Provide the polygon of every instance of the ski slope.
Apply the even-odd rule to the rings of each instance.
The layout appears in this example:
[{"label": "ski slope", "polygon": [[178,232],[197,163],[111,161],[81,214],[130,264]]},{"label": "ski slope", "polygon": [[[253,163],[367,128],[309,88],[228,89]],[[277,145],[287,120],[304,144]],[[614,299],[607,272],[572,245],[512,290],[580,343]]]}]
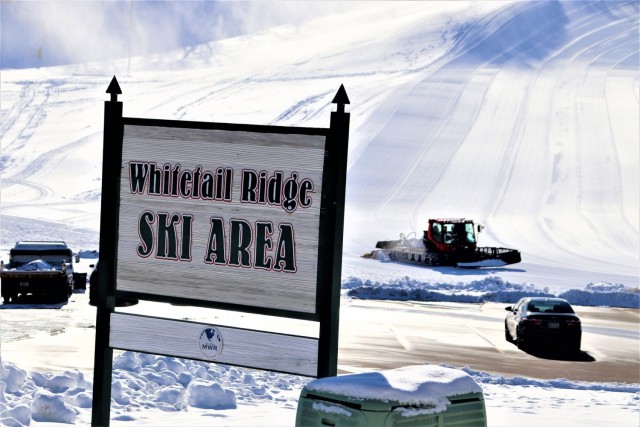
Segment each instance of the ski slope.
[{"label": "ski slope", "polygon": [[[350,100],[351,123],[345,224],[343,281],[351,277],[384,280],[407,276],[421,280],[467,281],[491,274],[512,281],[555,287],[580,287],[592,282],[612,282],[637,288],[640,247],[639,223],[639,21],[638,2],[461,2],[356,3],[307,21],[162,53],[118,60],[36,68],[2,70],[1,138],[2,230],[0,247],[8,248],[18,239],[65,238],[75,249],[97,249],[101,182],[102,112],[107,84],[115,74],[122,88],[125,116],[188,120],[327,127],[332,99],[340,84],[345,84]],[[398,266],[359,258],[380,240],[397,238],[400,233],[421,235],[429,217],[469,217],[486,226],[479,244],[516,248],[522,252],[523,262],[509,268],[471,272]]]},{"label": "ski slope", "polygon": [[[349,168],[349,213],[353,215],[347,242],[358,242],[351,247],[363,250],[373,240],[396,237],[397,233],[424,230],[428,216],[472,217],[488,226],[480,239],[488,237],[497,244],[522,249],[524,262],[638,275],[638,50],[637,15],[617,8],[618,21],[579,3],[525,2],[498,11],[462,34],[433,72],[421,74],[368,117],[362,128],[373,128],[387,117],[392,117],[366,142],[367,146]],[[394,151],[383,149],[393,143]]]}]

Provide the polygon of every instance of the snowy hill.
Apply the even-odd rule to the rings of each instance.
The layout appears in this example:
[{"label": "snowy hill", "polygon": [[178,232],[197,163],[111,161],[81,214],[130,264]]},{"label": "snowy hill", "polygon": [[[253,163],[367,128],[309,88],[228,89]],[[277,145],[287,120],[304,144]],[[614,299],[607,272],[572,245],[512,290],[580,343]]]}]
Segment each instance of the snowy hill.
[{"label": "snowy hill", "polygon": [[638,2],[558,2],[396,3],[353,4],[336,14],[328,10],[315,19],[195,46],[185,42],[183,49],[126,59],[41,68],[3,69],[1,110],[2,232],[0,247],[9,248],[18,238],[64,238],[77,249],[97,249],[101,180],[102,110],[106,87],[114,73],[122,84],[125,115],[173,119],[328,127],[330,102],[340,84],[344,84],[351,100],[351,129],[346,210],[343,278],[411,277],[420,280],[469,280],[487,275],[401,267],[359,258],[379,240],[396,238],[399,233],[421,232],[429,217],[469,217],[486,226],[479,243],[521,249],[524,263],[491,273],[514,282],[564,288],[605,281],[637,287],[639,256],[639,149]]}]

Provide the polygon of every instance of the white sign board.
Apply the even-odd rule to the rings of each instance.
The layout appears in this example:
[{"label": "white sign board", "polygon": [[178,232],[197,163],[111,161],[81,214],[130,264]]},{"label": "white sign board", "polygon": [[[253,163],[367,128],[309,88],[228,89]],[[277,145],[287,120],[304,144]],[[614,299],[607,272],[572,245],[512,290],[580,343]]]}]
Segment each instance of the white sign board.
[{"label": "white sign board", "polygon": [[125,125],[124,130],[120,195],[117,290],[152,294],[315,313],[317,272],[318,235],[326,136],[290,134]]}]

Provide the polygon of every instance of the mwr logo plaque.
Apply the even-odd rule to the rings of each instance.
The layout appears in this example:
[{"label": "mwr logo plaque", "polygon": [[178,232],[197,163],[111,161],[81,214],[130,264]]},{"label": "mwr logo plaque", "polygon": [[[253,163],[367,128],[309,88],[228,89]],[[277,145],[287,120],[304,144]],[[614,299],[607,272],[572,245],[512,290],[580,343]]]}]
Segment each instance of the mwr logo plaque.
[{"label": "mwr logo plaque", "polygon": [[223,340],[219,330],[213,327],[210,327],[203,330],[200,334],[198,343],[200,350],[205,357],[212,360],[216,359],[221,353],[223,348]]}]

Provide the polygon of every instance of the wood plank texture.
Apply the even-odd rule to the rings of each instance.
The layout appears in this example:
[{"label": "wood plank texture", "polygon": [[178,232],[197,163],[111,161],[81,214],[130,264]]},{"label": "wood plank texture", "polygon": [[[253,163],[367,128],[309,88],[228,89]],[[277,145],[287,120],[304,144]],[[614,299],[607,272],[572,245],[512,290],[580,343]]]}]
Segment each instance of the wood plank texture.
[{"label": "wood plank texture", "polygon": [[[163,128],[125,125],[120,200],[117,282],[118,290],[296,311],[307,313],[316,313],[317,262],[325,135],[272,134],[204,129]],[[165,168],[195,171],[197,167],[214,175],[219,168],[230,170],[230,200],[205,200],[198,198],[132,192],[130,162],[153,164],[159,169]],[[136,251],[141,244],[140,219],[143,211],[154,214],[151,229],[158,233],[159,214],[192,216],[189,260],[168,259],[157,256],[160,251],[156,246],[147,257],[140,256]],[[282,173],[282,181],[296,177],[298,182],[308,179],[314,187],[307,194],[310,205],[306,207],[299,204],[291,213],[280,204],[240,203],[242,178],[245,170],[266,173],[267,178],[275,176],[276,172]],[[230,256],[229,241],[232,220],[249,224],[252,235],[249,250],[251,266],[220,265],[204,261],[210,251],[211,218],[220,218],[224,225],[226,255]],[[272,223],[271,244],[265,256],[274,261],[278,256],[278,243],[283,234],[279,226],[289,227],[293,232],[295,260],[295,271],[281,271],[255,267],[259,262],[256,250],[259,239],[257,223]],[[175,228],[181,232],[181,222]],[[178,235],[179,243],[185,237]]]},{"label": "wood plank texture", "polygon": [[[193,359],[253,368],[316,377],[317,371],[318,339],[312,338],[212,325],[119,313],[111,313],[110,345],[112,348]],[[201,351],[199,338],[203,330],[212,327],[217,329],[222,337],[223,347],[218,356],[213,359],[208,357]]]}]

